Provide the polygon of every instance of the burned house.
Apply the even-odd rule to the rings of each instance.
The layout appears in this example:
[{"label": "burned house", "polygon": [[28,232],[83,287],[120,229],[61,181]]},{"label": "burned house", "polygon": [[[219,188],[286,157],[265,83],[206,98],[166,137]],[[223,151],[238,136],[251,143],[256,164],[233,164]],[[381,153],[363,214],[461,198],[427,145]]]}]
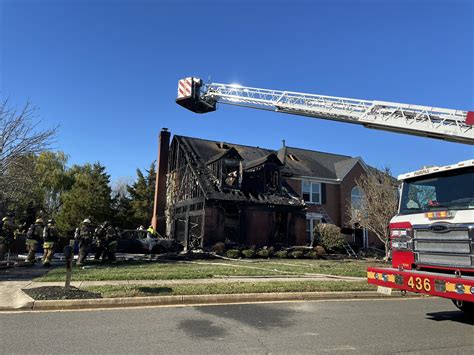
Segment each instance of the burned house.
[{"label": "burned house", "polygon": [[264,246],[276,244],[293,245],[301,242],[297,238],[305,227],[305,205],[287,183],[282,179],[281,172],[283,164],[274,152],[264,149],[227,144],[180,136],[174,136],[169,152],[166,203],[166,234],[172,236],[189,248],[209,247],[219,242]]},{"label": "burned house", "polygon": [[[309,242],[310,234],[316,223],[325,222],[345,227],[347,223],[347,204],[356,202],[360,195],[355,186],[355,180],[367,170],[362,159],[283,146],[279,151],[175,135],[169,145],[170,132],[162,131],[160,137],[154,223],[160,232],[176,239],[188,248],[208,248],[219,242],[261,246],[270,245],[305,245]],[[368,240],[360,240],[361,244],[369,244]],[[359,233],[361,238],[368,238],[363,234]]]}]

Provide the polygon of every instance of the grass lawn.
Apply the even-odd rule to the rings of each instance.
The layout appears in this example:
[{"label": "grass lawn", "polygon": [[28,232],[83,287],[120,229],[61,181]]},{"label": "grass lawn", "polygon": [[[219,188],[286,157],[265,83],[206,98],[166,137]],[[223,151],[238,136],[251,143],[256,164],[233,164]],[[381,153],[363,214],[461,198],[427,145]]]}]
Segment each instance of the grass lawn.
[{"label": "grass lawn", "polygon": [[346,291],[373,291],[377,288],[364,282],[322,281],[293,281],[291,282],[269,282],[251,283],[247,282],[243,283],[207,284],[152,286],[131,285],[121,286],[90,286],[83,289],[87,291],[101,294],[103,298],[126,297],[160,296],[167,295],[191,295],[214,294],[256,293],[293,292],[300,292],[333,291],[339,292]]},{"label": "grass lawn", "polygon": [[[207,260],[187,262],[177,262],[121,261],[114,265],[90,262],[85,269],[73,267],[72,281],[130,280],[160,280],[183,279],[198,279],[231,276],[292,276],[318,274],[324,274],[342,276],[354,276],[365,277],[367,266],[386,266],[387,264],[379,262],[369,262],[348,260],[344,261],[311,260],[301,259],[295,260],[289,259],[272,259],[252,262],[219,260]],[[65,268],[55,268],[34,281],[63,281],[65,277]]]}]

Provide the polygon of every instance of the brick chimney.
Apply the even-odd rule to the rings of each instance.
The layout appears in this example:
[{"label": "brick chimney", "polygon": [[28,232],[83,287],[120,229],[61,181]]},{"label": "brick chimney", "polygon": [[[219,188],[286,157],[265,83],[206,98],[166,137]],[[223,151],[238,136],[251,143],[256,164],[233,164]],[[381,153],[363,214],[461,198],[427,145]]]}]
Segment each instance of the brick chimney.
[{"label": "brick chimney", "polygon": [[166,205],[166,182],[168,170],[169,145],[170,141],[170,133],[167,128],[162,128],[162,129],[159,135],[159,141],[157,165],[157,170],[154,203],[152,225],[158,233],[165,237],[166,227],[165,211]]}]

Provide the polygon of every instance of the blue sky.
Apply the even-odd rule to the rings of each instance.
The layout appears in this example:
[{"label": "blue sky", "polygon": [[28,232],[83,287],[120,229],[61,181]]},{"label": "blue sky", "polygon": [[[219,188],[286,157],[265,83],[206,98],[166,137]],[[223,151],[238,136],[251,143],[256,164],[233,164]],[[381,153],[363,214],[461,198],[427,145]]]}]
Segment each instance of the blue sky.
[{"label": "blue sky", "polygon": [[238,83],[248,86],[366,99],[382,100],[467,110],[474,108],[474,2],[470,0],[420,1],[339,1],[335,0],[319,1],[190,1],[98,0],[94,1],[0,0],[0,94],[17,106],[29,100],[38,107],[43,127],[61,125],[56,148],[70,154],[70,163],[101,161],[114,179],[124,176],[135,176],[135,168],[147,168],[157,154],[157,135],[162,127],[168,127],[172,133],[222,141],[278,149],[283,138],[291,146],[362,157],[369,164],[376,166],[389,165],[395,174],[417,169],[424,165],[442,165],[474,157],[474,148],[470,146],[366,129],[359,126],[227,106],[209,115],[194,115],[174,103],[179,78],[195,76],[221,83]]}]

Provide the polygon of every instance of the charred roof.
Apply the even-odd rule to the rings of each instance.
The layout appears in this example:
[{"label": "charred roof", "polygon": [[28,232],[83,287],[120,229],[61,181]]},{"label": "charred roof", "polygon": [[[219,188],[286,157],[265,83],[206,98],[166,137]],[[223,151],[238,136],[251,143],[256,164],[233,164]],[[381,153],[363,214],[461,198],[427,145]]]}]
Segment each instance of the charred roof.
[{"label": "charred roof", "polygon": [[334,180],[341,180],[354,166],[358,162],[364,165],[362,158],[304,149],[286,146],[277,151],[265,148],[242,145],[230,143],[226,143],[196,138],[181,136],[175,136],[175,139],[186,141],[187,145],[192,151],[195,157],[201,162],[205,162],[216,161],[218,157],[228,154],[229,149],[235,150],[242,159],[243,166],[247,167],[267,158],[273,154],[276,154],[279,160],[283,165],[282,171],[285,176],[301,176]]},{"label": "charred roof", "polygon": [[309,150],[285,146],[278,151],[264,148],[215,141],[176,135],[172,140],[179,142],[179,146],[183,148],[189,164],[197,177],[206,197],[212,199],[248,202],[259,204],[269,204],[293,206],[303,208],[304,204],[288,184],[283,181],[282,191],[278,193],[250,193],[238,190],[225,189],[219,185],[208,166],[212,163],[226,157],[231,157],[240,161],[245,169],[251,169],[267,162],[279,165],[284,176],[294,176],[318,178],[338,181],[343,179],[346,174],[359,162],[365,166],[361,158]]}]

